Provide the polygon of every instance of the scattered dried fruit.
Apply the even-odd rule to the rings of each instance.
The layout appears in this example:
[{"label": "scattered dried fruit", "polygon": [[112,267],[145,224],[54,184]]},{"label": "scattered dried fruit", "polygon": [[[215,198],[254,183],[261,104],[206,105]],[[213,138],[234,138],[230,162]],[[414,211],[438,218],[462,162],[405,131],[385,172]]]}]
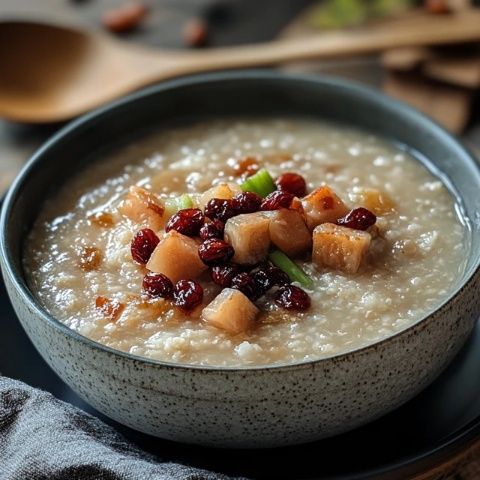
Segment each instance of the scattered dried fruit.
[{"label": "scattered dried fruit", "polygon": [[263,201],[260,208],[263,211],[269,211],[276,210],[282,208],[289,208],[294,198],[294,195],[286,191],[277,190],[269,194]]},{"label": "scattered dried fruit", "polygon": [[90,221],[96,225],[104,228],[108,228],[114,225],[114,219],[112,214],[105,212],[98,212],[88,217]]},{"label": "scattered dried fruit", "polygon": [[116,321],[120,316],[125,308],[124,304],[115,300],[111,300],[107,298],[99,295],[96,299],[95,304],[96,309],[100,311],[104,317],[112,321]]},{"label": "scattered dried fruit", "polygon": [[396,206],[393,200],[386,192],[382,191],[372,188],[361,189],[360,193],[355,195],[355,200],[373,213],[378,216],[385,215],[389,214],[395,211]]},{"label": "scattered dried fruit", "polygon": [[276,294],[275,298],[275,302],[281,307],[288,310],[302,311],[306,310],[310,307],[311,303],[309,295],[305,291],[300,288],[293,285],[288,285],[280,288]]},{"label": "scattered dried fruit", "polygon": [[304,178],[300,175],[292,172],[288,172],[282,174],[277,178],[275,182],[279,190],[288,192],[298,197],[303,197],[306,193],[306,182]]},{"label": "scattered dried fruit", "polygon": [[168,277],[160,273],[149,272],[144,276],[142,284],[144,292],[150,297],[154,298],[158,297],[165,298],[171,298],[173,294],[174,287],[172,283]]},{"label": "scattered dried fruit", "polygon": [[251,275],[245,272],[243,272],[234,276],[231,282],[231,288],[236,289],[240,291],[252,301],[258,298],[262,294],[258,290],[255,281]]},{"label": "scattered dried fruit", "polygon": [[166,233],[172,230],[175,230],[180,233],[187,236],[197,236],[204,223],[205,218],[201,210],[197,208],[191,208],[185,209],[179,211],[170,218],[167,223],[165,229]]},{"label": "scattered dried fruit", "polygon": [[96,247],[90,246],[84,246],[79,253],[79,265],[82,270],[86,272],[96,270],[98,269],[102,261],[102,254],[100,250]]},{"label": "scattered dried fruit", "polygon": [[149,260],[152,254],[159,242],[159,239],[153,230],[146,228],[137,232],[133,239],[131,243],[131,253],[133,260],[140,264],[146,264]]},{"label": "scattered dried fruit", "polygon": [[117,8],[106,11],[102,18],[102,22],[103,26],[112,32],[121,33],[133,30],[140,24],[148,12],[147,6],[142,2],[133,2],[121,6]]},{"label": "scattered dried fruit", "polygon": [[223,240],[214,238],[205,241],[199,246],[198,251],[200,257],[203,262],[207,265],[212,266],[217,265],[228,262],[233,257],[235,252],[233,247],[229,244]]},{"label": "scattered dried fruit", "polygon": [[234,196],[232,200],[235,209],[237,214],[242,214],[253,213],[259,210],[263,200],[259,195],[253,192],[243,192]]},{"label": "scattered dried fruit", "polygon": [[223,239],[224,230],[225,226],[223,222],[217,219],[213,219],[212,221],[203,225],[200,230],[199,235],[202,240],[206,240],[214,238]]},{"label": "scattered dried fruit", "polygon": [[256,270],[251,274],[256,284],[258,289],[262,294],[266,292],[275,286],[280,286],[289,284],[290,280],[287,274],[277,267],[266,265]]},{"label": "scattered dried fruit", "polygon": [[235,208],[232,199],[225,199],[213,198],[207,202],[204,212],[206,216],[212,219],[218,219],[225,223],[228,219],[236,215]]},{"label": "scattered dried fruit", "polygon": [[203,289],[201,285],[194,280],[180,280],[175,284],[174,293],[174,304],[178,307],[184,310],[188,311],[192,310],[202,302],[203,298]]},{"label": "scattered dried fruit", "polygon": [[254,174],[258,171],[260,167],[259,162],[257,158],[252,156],[247,156],[242,159],[237,163],[235,164],[234,168],[236,175],[240,176],[244,174],[250,176]]},{"label": "scattered dried fruit", "polygon": [[214,283],[223,287],[230,287],[233,278],[238,274],[242,272],[242,270],[240,266],[236,264],[227,264],[223,265],[213,266],[211,272],[211,277]]},{"label": "scattered dried fruit", "polygon": [[360,230],[366,230],[370,227],[375,224],[376,220],[376,216],[366,208],[361,207],[352,210],[346,215],[338,219],[336,223],[339,225],[350,228]]}]

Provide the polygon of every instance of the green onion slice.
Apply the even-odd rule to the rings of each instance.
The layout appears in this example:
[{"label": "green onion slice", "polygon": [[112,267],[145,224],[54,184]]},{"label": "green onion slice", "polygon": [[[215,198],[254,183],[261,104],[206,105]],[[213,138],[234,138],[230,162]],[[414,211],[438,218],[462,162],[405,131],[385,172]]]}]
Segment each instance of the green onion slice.
[{"label": "green onion slice", "polygon": [[240,186],[243,191],[247,191],[256,193],[262,197],[266,197],[270,193],[276,190],[276,186],[270,173],[265,169],[260,169],[259,171],[250,177],[243,183]]},{"label": "green onion slice", "polygon": [[192,198],[187,194],[183,194],[182,196],[176,197],[167,198],[165,201],[165,214],[167,218],[169,218],[180,210],[191,208],[194,206]]},{"label": "green onion slice", "polygon": [[269,255],[269,260],[276,266],[285,272],[289,277],[292,282],[298,282],[303,286],[307,288],[313,288],[313,283],[310,277],[293,261],[285,254],[279,250],[273,250]]}]

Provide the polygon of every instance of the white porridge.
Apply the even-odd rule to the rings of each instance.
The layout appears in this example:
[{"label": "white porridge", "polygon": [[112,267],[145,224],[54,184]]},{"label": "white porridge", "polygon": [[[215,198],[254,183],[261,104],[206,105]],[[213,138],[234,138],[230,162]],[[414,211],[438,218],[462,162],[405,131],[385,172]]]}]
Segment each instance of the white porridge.
[{"label": "white porridge", "polygon": [[[83,335],[118,350],[155,359],[190,364],[226,366],[288,363],[330,356],[373,343],[411,325],[442,302],[452,290],[463,266],[464,229],[451,196],[443,184],[405,151],[367,133],[309,119],[250,119],[214,121],[152,134],[108,156],[70,181],[43,207],[25,246],[25,266],[32,289],[50,314]],[[172,228],[172,214],[187,207],[203,217],[210,199],[223,198],[227,203],[241,195],[240,183],[259,177],[258,169],[276,178],[290,171],[306,179],[307,195],[287,196],[280,209],[265,207],[266,200],[255,210],[217,218],[226,257],[210,261],[198,254],[199,234]],[[266,263],[269,259],[292,276],[282,251],[294,262],[292,285],[258,287],[258,269],[274,272]],[[132,240],[147,227],[156,239],[142,262],[144,242],[132,259]],[[193,281],[203,293],[187,308],[177,282]],[[233,262],[237,279],[221,286],[211,279],[211,264],[219,275]],[[357,210],[374,219],[360,228],[349,222]],[[170,286],[144,283],[146,274],[154,281],[163,273],[171,280]],[[254,278],[258,288],[249,295],[248,282]],[[300,299],[301,306],[288,303]]]}]

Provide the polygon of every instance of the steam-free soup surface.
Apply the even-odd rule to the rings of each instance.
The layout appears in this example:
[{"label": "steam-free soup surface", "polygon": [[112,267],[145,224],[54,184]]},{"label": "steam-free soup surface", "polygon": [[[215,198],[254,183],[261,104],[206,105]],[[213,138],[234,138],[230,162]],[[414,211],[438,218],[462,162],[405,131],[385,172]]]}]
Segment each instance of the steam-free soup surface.
[{"label": "steam-free soup surface", "polygon": [[[376,342],[413,324],[445,300],[454,286],[463,265],[464,229],[456,214],[454,202],[444,185],[406,152],[368,133],[308,119],[242,119],[207,122],[160,132],[134,142],[102,159],[67,183],[42,209],[25,247],[25,266],[32,289],[49,312],[71,328],[96,341],[125,352],[160,360],[191,364],[226,366],[250,366],[297,362],[334,355]],[[275,176],[287,171],[298,172],[307,179],[309,191],[325,183],[333,188],[349,207],[361,206],[367,190],[375,189],[382,192],[388,200],[385,211],[377,211],[377,223],[381,236],[373,243],[368,262],[362,265],[357,273],[351,274],[313,266],[308,255],[297,262],[313,278],[314,288],[309,290],[312,307],[303,313],[286,312],[264,298],[256,302],[263,311],[252,330],[233,336],[202,321],[197,314],[187,316],[164,300],[145,300],[140,291],[146,268],[132,261],[130,243],[139,226],[119,213],[118,205],[132,185],[139,185],[160,194],[203,192],[213,184],[226,181],[239,182],[233,166],[247,156],[254,157]],[[101,297],[118,303],[123,309],[114,321],[95,301]],[[81,258],[89,248],[98,253],[98,265],[91,269],[82,269]],[[218,293],[218,287],[210,283],[208,275],[200,280],[205,289],[204,305]],[[110,221],[105,224],[91,219],[98,212],[107,213]]]}]

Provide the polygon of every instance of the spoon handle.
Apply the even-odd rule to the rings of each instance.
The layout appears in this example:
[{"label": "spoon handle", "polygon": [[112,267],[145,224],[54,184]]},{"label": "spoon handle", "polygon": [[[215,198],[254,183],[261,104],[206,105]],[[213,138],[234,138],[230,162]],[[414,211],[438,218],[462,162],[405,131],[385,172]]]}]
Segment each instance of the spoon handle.
[{"label": "spoon handle", "polygon": [[[279,40],[261,44],[222,48],[214,48],[202,51],[179,53],[172,67],[171,76],[212,70],[277,64],[294,60],[324,59],[363,54],[370,54],[394,48],[455,43],[480,40],[480,9],[472,9],[445,16],[426,14],[409,17],[403,20],[390,23],[386,26],[380,26],[344,32],[334,32],[315,35],[307,38]],[[164,67],[161,72],[166,73]]]}]

